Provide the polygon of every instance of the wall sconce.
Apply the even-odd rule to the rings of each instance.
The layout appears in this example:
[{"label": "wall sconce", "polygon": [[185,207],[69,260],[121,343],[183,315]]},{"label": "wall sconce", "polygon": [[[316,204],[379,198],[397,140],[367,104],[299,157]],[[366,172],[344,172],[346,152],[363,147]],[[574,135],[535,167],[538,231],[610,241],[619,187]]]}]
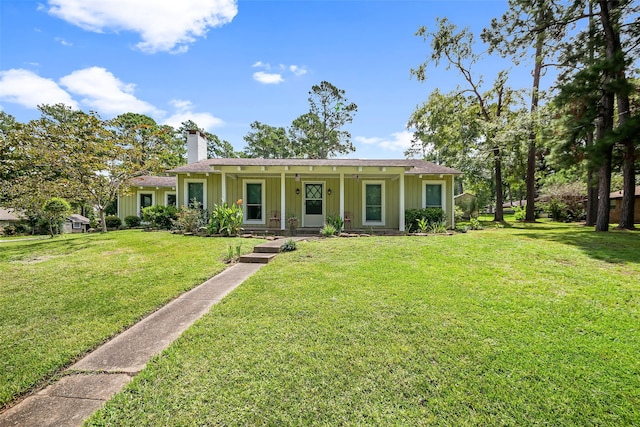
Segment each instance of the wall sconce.
[{"label": "wall sconce", "polygon": [[300,175],[296,173],[295,176],[295,181],[298,182],[300,181]]},{"label": "wall sconce", "polygon": [[299,195],[300,193],[300,189],[298,188],[296,188],[296,195]]},{"label": "wall sconce", "polygon": [[357,182],[359,179],[359,178],[358,174],[354,174],[353,177]]},{"label": "wall sconce", "polygon": [[327,194],[330,195],[332,194],[332,190],[330,188],[327,190]]}]

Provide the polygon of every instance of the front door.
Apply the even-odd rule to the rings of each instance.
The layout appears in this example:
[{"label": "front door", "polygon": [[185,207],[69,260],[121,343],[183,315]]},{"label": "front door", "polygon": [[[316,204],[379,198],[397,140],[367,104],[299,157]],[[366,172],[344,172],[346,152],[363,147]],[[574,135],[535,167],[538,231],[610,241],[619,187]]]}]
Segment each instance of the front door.
[{"label": "front door", "polygon": [[322,227],[325,221],[324,214],[324,183],[319,183],[304,183],[303,219],[303,227]]}]

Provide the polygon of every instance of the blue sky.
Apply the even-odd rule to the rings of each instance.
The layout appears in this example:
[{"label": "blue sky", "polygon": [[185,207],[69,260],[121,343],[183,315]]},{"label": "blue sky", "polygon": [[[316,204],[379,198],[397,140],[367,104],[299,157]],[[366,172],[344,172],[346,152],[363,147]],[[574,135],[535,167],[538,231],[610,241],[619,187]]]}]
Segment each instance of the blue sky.
[{"label": "blue sky", "polygon": [[[433,90],[452,91],[461,80],[454,71],[430,68],[427,83],[410,79],[410,68],[419,65],[430,51],[427,44],[413,34],[421,24],[434,28],[436,17],[447,17],[460,27],[469,26],[475,34],[506,10],[506,1],[493,0],[445,1],[361,1],[179,0],[0,0],[0,108],[24,122],[38,117],[37,104],[62,102],[86,111],[95,110],[105,119],[129,111],[150,115],[158,122],[178,126],[182,120],[190,119],[241,149],[250,123],[256,120],[274,126],[289,126],[296,117],[308,111],[308,90],[323,79],[346,91],[347,98],[359,107],[353,123],[348,126],[357,150],[348,157],[367,158],[402,158],[412,134],[404,128],[410,114]],[[499,69],[511,67],[509,62],[491,57],[476,68],[489,84]],[[512,71],[511,84],[517,88],[529,88],[531,80],[527,65]]]}]

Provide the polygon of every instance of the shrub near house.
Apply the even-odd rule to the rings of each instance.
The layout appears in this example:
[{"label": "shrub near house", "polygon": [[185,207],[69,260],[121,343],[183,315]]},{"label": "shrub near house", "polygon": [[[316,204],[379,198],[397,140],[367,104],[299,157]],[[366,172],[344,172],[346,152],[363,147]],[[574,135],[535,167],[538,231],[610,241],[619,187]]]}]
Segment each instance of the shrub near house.
[{"label": "shrub near house", "polygon": [[405,222],[408,232],[416,232],[421,228],[419,225],[420,220],[424,220],[424,223],[427,228],[433,228],[435,224],[444,223],[445,221],[445,212],[440,208],[426,208],[422,209],[410,209],[405,211]]}]

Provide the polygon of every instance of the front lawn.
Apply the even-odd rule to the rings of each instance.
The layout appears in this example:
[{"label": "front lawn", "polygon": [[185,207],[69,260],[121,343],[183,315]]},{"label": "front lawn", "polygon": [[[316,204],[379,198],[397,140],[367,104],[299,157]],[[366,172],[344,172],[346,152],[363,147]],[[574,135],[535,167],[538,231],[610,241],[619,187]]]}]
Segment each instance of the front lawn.
[{"label": "front lawn", "polygon": [[0,243],[0,408],[14,398],[46,380],[85,353],[177,296],[219,272],[225,267],[223,260],[229,246],[242,245],[242,253],[251,252],[254,245],[263,241],[255,239],[209,239],[173,235],[165,232],[149,233],[136,230],[96,234],[69,235],[52,239]]},{"label": "front lawn", "polygon": [[513,425],[640,425],[640,233],[621,232],[599,233],[572,224],[522,224],[449,236],[334,239],[298,243],[298,251],[280,255],[221,302],[160,355],[119,394],[89,420],[88,425],[148,426],[155,425]]}]

